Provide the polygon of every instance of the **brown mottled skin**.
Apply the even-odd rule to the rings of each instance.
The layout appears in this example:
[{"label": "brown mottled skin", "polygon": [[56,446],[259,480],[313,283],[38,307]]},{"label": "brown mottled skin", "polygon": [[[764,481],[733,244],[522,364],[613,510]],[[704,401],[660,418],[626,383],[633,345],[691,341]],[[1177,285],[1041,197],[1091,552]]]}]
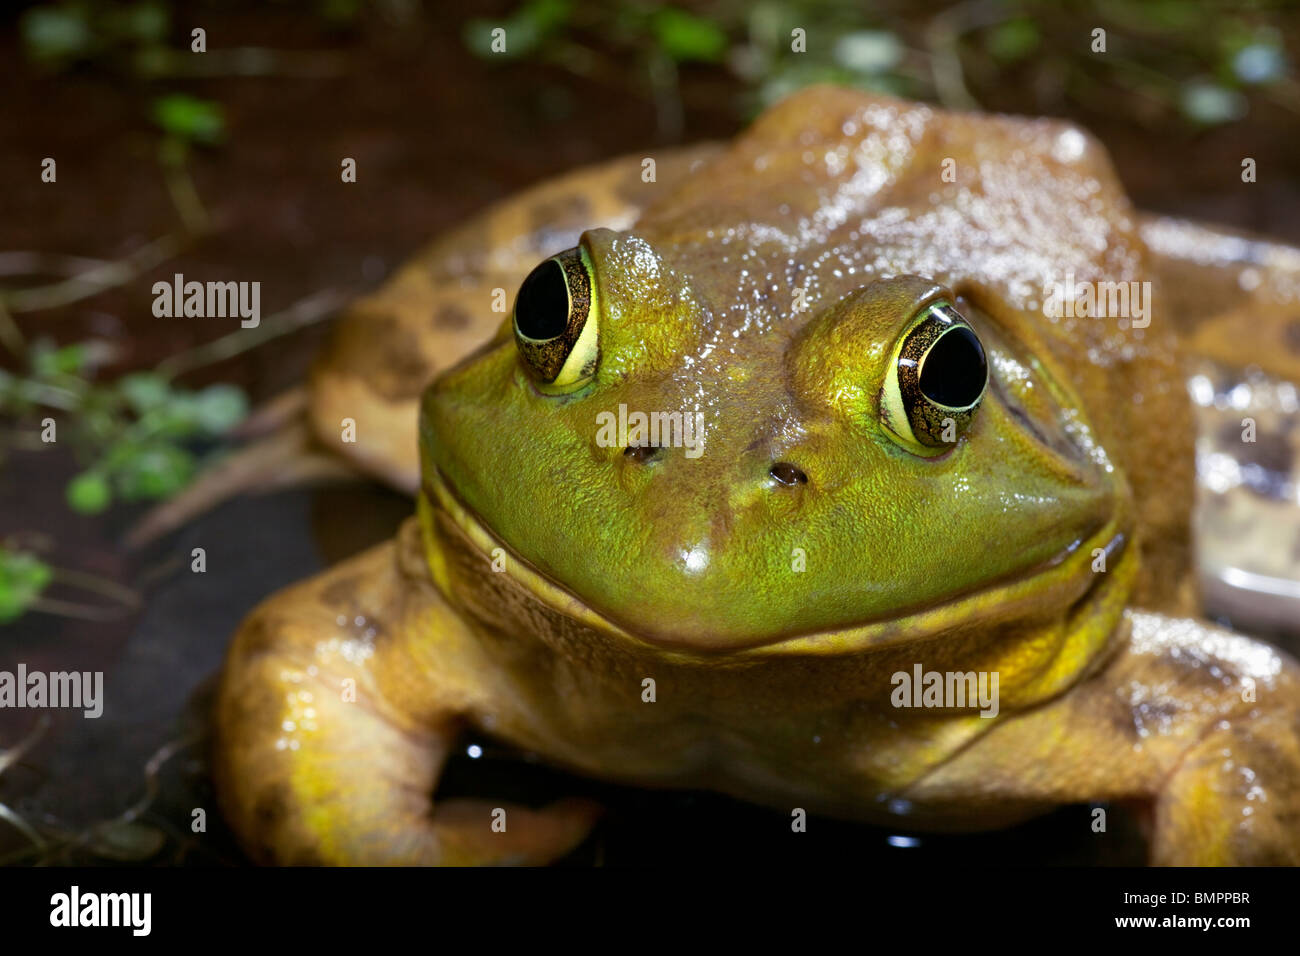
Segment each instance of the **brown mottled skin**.
[{"label": "brown mottled skin", "polygon": [[[1130,208],[1100,146],[1065,123],[963,114],[823,87],[779,103],[729,146],[659,160],[657,183],[642,183],[640,158],[607,164],[532,190],[448,235],[348,315],[314,375],[311,414],[322,442],[338,444],[341,419],[357,421],[357,447],[339,447],[372,473],[420,492],[419,513],[394,540],[271,597],[246,620],[230,649],[217,702],[216,778],[223,809],[251,856],[266,863],[546,863],[581,841],[599,810],[577,801],[537,810],[506,806],[506,832],[492,829],[494,801],[432,801],[444,757],[470,725],[577,772],[638,785],[711,788],[777,807],[944,829],[997,827],[1064,802],[1126,799],[1150,808],[1152,863],[1300,863],[1300,668],[1270,646],[1198,622],[1188,554],[1193,432],[1176,333],[1214,328],[1224,308],[1249,329],[1269,320],[1239,309],[1290,300],[1286,260],[1244,299],[1227,291],[1243,266],[1187,267],[1213,253],[1214,232],[1140,217]],[[890,347],[927,304],[942,298],[967,318],[990,356],[990,383],[969,430],[942,456],[918,455],[884,427]],[[599,290],[599,368],[580,389],[557,397],[533,388],[492,290],[514,291],[533,265],[576,242],[582,231]],[[595,413],[623,404],[642,409],[702,408],[708,416],[706,453],[692,460],[676,447],[634,457],[596,443]],[[1045,278],[1179,281],[1176,293],[1158,284],[1148,329],[1110,318],[1048,320],[1039,306]],[[999,714],[891,706],[892,674],[924,669],[1000,674]],[[768,476],[774,462],[794,462],[809,480],[788,486]],[[792,547],[806,550],[807,570],[792,570]],[[956,183],[940,178],[943,159],[955,159]]]}]

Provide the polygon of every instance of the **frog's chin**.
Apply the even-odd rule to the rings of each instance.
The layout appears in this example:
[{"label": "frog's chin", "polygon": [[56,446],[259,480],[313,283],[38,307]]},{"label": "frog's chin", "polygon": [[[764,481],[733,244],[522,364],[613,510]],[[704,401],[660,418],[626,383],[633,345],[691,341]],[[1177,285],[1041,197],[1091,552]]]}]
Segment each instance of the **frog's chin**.
[{"label": "frog's chin", "polygon": [[435,468],[427,468],[418,502],[427,563],[435,584],[448,600],[457,603],[444,543],[435,528],[437,514],[445,517],[493,570],[502,572],[516,585],[553,612],[603,635],[663,652],[715,657],[722,653],[754,655],[826,655],[843,654],[1001,624],[1013,627],[1020,621],[1051,617],[1050,608],[1057,608],[1066,629],[1088,630],[1090,645],[1103,643],[1120,621],[1136,577],[1137,563],[1131,538],[1128,510],[1123,506],[1085,538],[1075,540],[1054,557],[1022,575],[944,599],[923,610],[819,632],[759,635],[721,645],[670,633],[632,630],[587,603],[570,589],[533,566],[479,518]]}]

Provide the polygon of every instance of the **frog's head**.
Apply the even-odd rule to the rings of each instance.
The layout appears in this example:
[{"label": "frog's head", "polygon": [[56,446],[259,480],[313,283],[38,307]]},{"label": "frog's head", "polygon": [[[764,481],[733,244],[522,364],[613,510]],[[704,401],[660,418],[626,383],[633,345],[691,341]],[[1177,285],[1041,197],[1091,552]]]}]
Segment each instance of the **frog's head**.
[{"label": "frog's head", "polygon": [[[703,227],[685,236],[678,220],[671,229],[591,230],[576,247],[539,263],[516,293],[512,314],[492,341],[429,386],[422,409],[423,511],[443,514],[482,554],[481,575],[508,574],[544,605],[647,644],[691,652],[789,649],[834,651],[1029,618],[1061,620],[1108,588],[1127,589],[1133,512],[1124,479],[1096,439],[1078,397],[1053,367],[1019,304],[978,283],[864,269],[805,298],[788,270],[752,299],[751,276],[773,267],[738,248],[728,257]],[[475,587],[468,575],[449,589]]]},{"label": "frog's head", "polygon": [[[643,240],[594,231],[578,247],[541,264],[522,285],[508,331],[431,386],[424,405],[425,495],[450,513],[477,545],[546,600],[557,596],[648,642],[704,649],[745,648],[805,634],[876,640],[1013,609],[1066,608],[1108,579],[1092,570],[1098,548],[1115,564],[1130,528],[1121,481],[1091,437],[1073,395],[1035,360],[1030,344],[1012,340],[974,299],[926,278],[906,275],[875,280],[822,309],[794,334],[757,336],[746,351],[716,341],[686,278],[674,274]],[[637,434],[638,416],[657,423],[657,435]]]}]

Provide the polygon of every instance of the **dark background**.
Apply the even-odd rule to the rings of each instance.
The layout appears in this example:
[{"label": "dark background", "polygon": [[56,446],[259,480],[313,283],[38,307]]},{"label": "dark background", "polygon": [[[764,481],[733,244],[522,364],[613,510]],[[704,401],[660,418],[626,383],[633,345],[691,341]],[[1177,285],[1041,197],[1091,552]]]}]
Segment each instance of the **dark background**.
[{"label": "dark background", "polygon": [[[85,378],[102,384],[184,354],[230,330],[210,320],[153,318],[151,283],[172,274],[261,280],[263,317],[325,289],[349,296],[375,286],[426,239],[518,188],[600,158],[733,134],[768,100],[807,81],[834,80],[952,105],[1075,118],[1103,139],[1138,206],[1231,224],[1300,243],[1300,136],[1296,136],[1300,94],[1291,61],[1300,22],[1293,5],[994,3],[612,3],[224,2],[85,2],[18,7],[0,26],[0,289],[36,289],[66,277],[68,255],[115,262],[168,235],[175,254],[100,293],[62,306],[12,312],[21,343],[0,353],[0,368],[21,375],[33,343],[99,343]],[[204,768],[203,713],[209,681],[237,622],[264,595],[389,535],[411,508],[401,496],[364,483],[235,499],[143,553],[129,553],[120,542],[146,504],[126,502],[91,515],[68,506],[66,486],[96,452],[75,442],[32,446],[43,410],[0,405],[0,539],[57,567],[128,587],[140,600],[134,610],[99,597],[106,619],[89,621],[34,608],[0,629],[0,668],[106,670],[107,712],[97,722],[57,713],[23,758],[0,773],[0,802],[41,836],[40,848],[0,821],[0,860],[18,862],[234,863],[241,859],[216,814]],[[1143,852],[1131,820],[1117,811],[1107,835],[1091,834],[1087,807],[1068,808],[1003,835],[920,838],[918,846],[891,846],[893,832],[818,819],[796,840],[786,817],[709,795],[643,793],[567,778],[482,739],[483,758],[454,758],[441,791],[533,799],[588,793],[610,806],[610,816],[569,862],[614,864],[698,859],[818,861],[865,855],[870,862],[1140,862]],[[180,378],[186,388],[231,382],[255,405],[298,383],[329,325],[327,318],[224,361],[202,363]],[[0,710],[0,747],[12,746],[36,729],[31,713]],[[474,49],[487,28],[537,40],[500,57]],[[156,118],[160,99],[180,95],[193,115],[170,123]],[[809,54],[789,53],[789,29],[807,29]],[[207,549],[207,574],[188,573],[190,548]],[[191,808],[208,808],[208,833],[189,833]],[[340,184],[339,160],[357,158],[358,183]],[[206,29],[208,54],[189,54],[191,28]],[[40,160],[58,159],[58,183],[40,183]],[[1241,157],[1257,159],[1258,183],[1241,183]],[[1107,54],[1089,52],[1094,27],[1107,29]],[[153,774],[145,764],[169,743],[175,751]],[[76,599],[56,581],[46,596]],[[943,80],[959,67],[965,91]]]}]

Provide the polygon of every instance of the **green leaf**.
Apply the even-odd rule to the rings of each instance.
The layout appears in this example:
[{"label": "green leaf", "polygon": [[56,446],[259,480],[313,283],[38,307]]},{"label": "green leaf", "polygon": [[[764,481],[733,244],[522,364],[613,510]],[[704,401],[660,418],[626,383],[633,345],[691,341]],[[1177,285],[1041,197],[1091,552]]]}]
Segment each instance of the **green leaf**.
[{"label": "green leaf", "polygon": [[[492,42],[492,29],[503,25],[497,22],[481,18],[467,20],[462,30],[462,42],[469,51],[475,55],[485,59],[495,55],[491,48]],[[507,33],[507,43],[504,55],[509,56],[511,52],[509,41],[509,34]]]},{"label": "green leaf", "polygon": [[97,471],[91,470],[82,473],[71,480],[67,486],[65,493],[68,504],[73,510],[83,514],[96,514],[105,510],[111,502],[112,494],[108,481],[104,475]]},{"label": "green leaf", "polygon": [[674,60],[681,62],[690,61],[717,62],[723,59],[729,45],[727,35],[720,27],[708,20],[675,8],[666,7],[656,11],[650,23],[658,45]]},{"label": "green leaf", "polygon": [[112,11],[106,18],[105,26],[124,38],[145,43],[160,43],[165,40],[170,18],[170,12],[164,4],[147,0]]},{"label": "green leaf", "polygon": [[748,9],[748,32],[754,43],[766,48],[776,48],[789,49],[791,12],[787,9],[786,5],[775,0],[760,0]]},{"label": "green leaf", "polygon": [[103,401],[104,391],[94,390],[81,408],[81,428],[87,436],[97,443],[110,442],[123,431],[125,424],[115,406],[111,407]]},{"label": "green leaf", "polygon": [[118,381],[116,386],[119,393],[133,412],[140,415],[165,403],[172,395],[171,386],[165,378],[150,372],[128,374]]},{"label": "green leaf", "polygon": [[160,127],[173,136],[185,141],[211,145],[223,141],[225,134],[224,114],[219,104],[182,94],[174,94],[156,99],[153,104],[153,119]]},{"label": "green leaf", "polygon": [[[462,38],[467,48],[477,55],[485,58],[494,56],[519,57],[532,52],[569,20],[571,6],[569,0],[529,0],[504,22],[482,18],[468,20],[463,29]],[[505,30],[505,50],[499,53],[492,50],[493,30],[498,28]]]},{"label": "green leaf", "polygon": [[[193,395],[185,393],[178,394],[174,393],[167,402],[152,409],[141,418],[141,428],[135,430],[134,437],[149,440],[164,439],[175,441],[191,438],[200,431],[199,416],[196,399]],[[123,459],[128,459],[140,451],[142,447],[138,441],[129,442],[128,452]]]},{"label": "green leaf", "polygon": [[1240,82],[1246,84],[1262,84],[1276,82],[1285,78],[1288,68],[1285,52],[1277,45],[1269,42],[1253,42],[1236,51],[1231,60],[1232,75]]},{"label": "green leaf", "polygon": [[24,45],[33,60],[53,63],[75,59],[90,51],[93,41],[93,32],[82,9],[45,6],[30,9],[21,18],[21,29]]},{"label": "green leaf", "polygon": [[52,579],[53,573],[49,566],[32,555],[0,547],[0,623],[10,622],[22,615],[39,596]]},{"label": "green leaf", "polygon": [[127,501],[165,498],[177,492],[191,480],[195,470],[195,460],[189,452],[171,445],[160,443],[146,446],[125,461],[116,475],[118,490]]},{"label": "green leaf", "polygon": [[571,10],[571,0],[528,0],[513,19],[527,20],[542,34],[550,33],[568,21]]},{"label": "green leaf", "polygon": [[32,368],[37,377],[49,379],[62,375],[77,375],[85,369],[90,352],[86,344],[78,343],[58,348],[34,348],[32,354]]},{"label": "green leaf", "polygon": [[195,396],[193,407],[196,425],[203,433],[213,436],[222,434],[243,420],[248,410],[248,402],[242,390],[235,386],[226,384],[208,386]]},{"label": "green leaf", "polygon": [[904,53],[903,46],[894,34],[884,31],[856,31],[845,34],[837,39],[833,48],[833,59],[842,66],[859,74],[877,74],[889,71],[902,60]]},{"label": "green leaf", "polygon": [[1029,18],[1017,18],[1005,22],[993,28],[985,37],[985,47],[994,58],[1005,63],[1015,62],[1026,58],[1036,50],[1041,39],[1037,25]]},{"label": "green leaf", "polygon": [[105,453],[97,464],[96,469],[106,475],[112,475],[120,472],[145,450],[145,444],[136,438],[124,437],[113,441],[109,444]]},{"label": "green leaf", "polygon": [[1218,125],[1239,119],[1247,113],[1249,106],[1247,99],[1241,93],[1218,84],[1203,80],[1193,80],[1184,85],[1181,98],[1181,109],[1187,118],[1204,125]]}]

